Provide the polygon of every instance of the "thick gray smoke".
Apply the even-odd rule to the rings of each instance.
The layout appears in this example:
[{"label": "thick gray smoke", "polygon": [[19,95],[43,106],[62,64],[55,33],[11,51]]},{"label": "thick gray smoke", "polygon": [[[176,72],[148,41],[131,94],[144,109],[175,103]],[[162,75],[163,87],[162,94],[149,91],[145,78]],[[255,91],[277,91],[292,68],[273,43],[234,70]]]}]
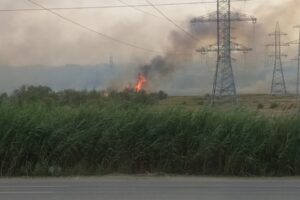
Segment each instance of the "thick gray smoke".
[{"label": "thick gray smoke", "polygon": [[[297,39],[297,32],[292,30],[292,26],[298,24],[299,15],[297,10],[300,5],[300,1],[294,0],[289,0],[284,3],[272,6],[266,2],[257,8],[253,15],[258,18],[258,22],[255,26],[248,22],[241,22],[233,23],[233,29],[232,34],[235,41],[254,50],[246,54],[239,52],[233,52],[233,57],[236,61],[233,64],[237,86],[240,93],[268,93],[273,69],[273,62],[268,55],[274,52],[272,48],[266,49],[265,45],[274,41],[273,38],[267,37],[268,33],[274,32],[276,22],[279,21],[281,25],[281,31],[291,34],[289,37],[283,37],[281,41],[288,41]],[[153,81],[156,87],[167,85],[172,76],[178,77],[179,73],[187,78],[183,81],[176,81],[175,86],[182,88],[193,88],[191,82],[197,87],[201,86],[199,92],[208,91],[212,82],[213,72],[215,68],[216,59],[214,54],[206,58],[200,55],[196,56],[194,50],[200,47],[205,46],[216,42],[216,23],[205,23],[203,24],[194,24],[189,26],[188,30],[198,41],[193,40],[184,33],[180,31],[172,31],[169,36],[169,45],[164,56],[159,56],[152,59],[148,65],[142,67],[142,69],[146,68],[147,74],[149,74],[150,80],[154,77],[155,81]],[[295,78],[293,75],[295,68],[292,63],[284,61],[284,69],[289,90],[293,93]],[[296,49],[293,47],[288,48],[283,48],[283,52],[293,55]],[[200,64],[199,59],[195,60],[196,57],[210,60]],[[184,54],[176,55],[179,52],[184,52]],[[198,69],[194,67],[198,65]]]},{"label": "thick gray smoke", "polygon": [[[195,57],[200,57],[200,54],[196,52],[196,49],[202,47],[204,41],[208,42],[209,41],[213,42],[215,38],[216,32],[216,25],[212,23],[206,24],[193,24],[189,23],[190,19],[185,20],[188,25],[186,31],[190,33],[192,37],[186,33],[180,30],[172,30],[169,34],[168,40],[168,44],[166,49],[164,55],[158,55],[153,57],[147,65],[141,65],[137,73],[137,74],[142,73],[147,77],[148,81],[148,89],[153,90],[157,90],[169,84],[172,79],[174,75],[180,73],[184,76],[183,71],[194,68],[194,66],[199,65],[199,59],[195,59]],[[190,84],[188,81],[182,84]],[[181,84],[181,87],[187,87]],[[200,69],[199,72],[204,71]],[[185,26],[182,24],[183,28]]]},{"label": "thick gray smoke", "polygon": [[[200,63],[201,54],[196,52],[196,49],[206,46],[209,44],[216,43],[216,23],[199,23],[195,24],[189,23],[190,19],[187,19],[188,26],[187,31],[194,37],[191,37],[182,31],[180,30],[174,30],[170,32],[168,40],[169,44],[165,51],[165,54],[153,57],[148,64],[142,65],[136,74],[143,73],[148,79],[148,89],[155,90],[167,85],[169,81],[173,79],[173,77],[181,73],[182,76],[190,76],[185,72],[197,74],[198,77],[194,77],[191,79],[199,79],[191,82],[195,83],[195,88],[202,84],[202,90],[207,91],[208,86],[211,82],[212,75],[208,79],[207,70],[212,70],[215,68],[208,69],[207,63],[201,66]],[[184,88],[193,87],[190,80],[188,81],[181,82],[180,87]],[[247,38],[248,34],[238,30],[236,33],[243,38]],[[247,24],[242,28],[245,29],[252,30],[251,25]],[[212,58],[212,63],[216,63],[216,60]],[[198,66],[196,73],[195,70],[195,66]],[[215,57],[214,53],[211,57]]]}]

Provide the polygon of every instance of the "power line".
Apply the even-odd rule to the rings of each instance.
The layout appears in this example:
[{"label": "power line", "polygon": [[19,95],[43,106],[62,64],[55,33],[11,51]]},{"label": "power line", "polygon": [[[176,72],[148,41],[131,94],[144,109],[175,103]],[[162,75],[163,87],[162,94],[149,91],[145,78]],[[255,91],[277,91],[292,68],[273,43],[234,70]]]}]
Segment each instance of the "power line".
[{"label": "power line", "polygon": [[[26,0],[29,2],[38,7],[40,8],[38,9],[29,9],[34,11],[39,10],[47,11],[56,16],[64,20],[65,21],[77,26],[81,28],[94,33],[100,36],[108,39],[117,43],[137,49],[145,51],[152,53],[155,53],[164,54],[164,52],[157,50],[150,49],[130,43],[119,39],[101,32],[95,30],[91,28],[79,23],[60,14],[52,10],[72,9],[76,8],[78,9],[85,8],[93,8],[91,7],[83,7],[63,8],[47,8],[40,4],[32,0]],[[150,6],[158,9],[154,6],[173,5],[193,4],[206,3],[216,3],[211,1],[210,2],[206,1],[205,3],[204,1],[198,2],[176,3],[170,4],[172,3],[166,4],[153,4],[147,0],[149,4],[143,5],[131,5],[131,7],[134,6]],[[172,54],[175,55],[195,55],[192,53],[176,53],[176,52]],[[176,26],[181,29],[181,27],[179,26],[175,23],[173,21],[161,12],[160,12],[162,15],[172,21],[174,25],[176,24]],[[234,1],[249,1],[247,0],[231,0]],[[0,10],[0,12],[5,11],[4,10]],[[183,28],[182,31],[186,32]],[[126,5],[122,7],[128,7]],[[28,11],[28,8],[24,10]],[[17,9],[15,10],[19,10],[21,9]]]},{"label": "power line", "polygon": [[[77,26],[81,28],[94,33],[100,36],[121,44],[137,49],[152,53],[164,54],[164,52],[157,50],[150,49],[139,46],[122,40],[116,38],[106,34],[100,32],[90,28],[77,22],[62,15],[54,11],[39,4],[32,0],[27,0],[34,5],[39,7],[64,20],[65,21]],[[192,55],[194,54],[180,53],[174,53],[174,55]]]},{"label": "power line", "polygon": [[58,13],[53,11],[53,10],[47,8],[31,0],[27,0],[31,3],[43,9],[64,20],[65,21],[66,21],[73,24],[86,30],[94,33],[108,39],[121,44],[145,51],[155,53],[162,53],[162,52],[155,50],[149,49],[133,44],[127,42],[113,37],[103,33],[97,31],[79,23],[64,16]]},{"label": "power line", "polygon": [[[100,9],[117,8],[121,8],[140,7],[151,7],[151,5],[147,4],[138,4],[134,5],[117,5],[99,6],[85,6],[67,7],[52,7],[47,9],[54,10],[75,10],[94,9]],[[187,5],[191,5],[207,3],[214,3],[216,2],[212,2],[194,1],[195,2],[176,3],[165,3],[155,4],[155,6],[172,6]],[[42,11],[46,9],[36,8],[22,8],[20,9],[0,9],[0,12],[8,12],[27,11]]]},{"label": "power line", "polygon": [[155,19],[163,20],[165,22],[169,22],[169,20],[166,20],[164,17],[158,16],[152,13],[145,11],[134,5],[130,4],[127,3],[122,0],[118,0],[119,2],[126,5],[131,7],[133,9],[146,15],[147,15],[157,18]]},{"label": "power line", "polygon": [[198,41],[197,40],[191,33],[190,33],[176,23],[163,12],[159,9],[153,4],[149,1],[151,0],[146,0],[149,4],[150,5],[159,13],[167,20],[183,32],[185,33],[194,40]]},{"label": "power line", "polygon": [[[96,9],[109,9],[118,8],[143,7],[151,7],[151,5],[147,4],[138,4],[134,5],[118,5],[98,6],[86,6],[66,7],[52,7],[47,9],[54,10],[77,10]],[[216,1],[195,1],[193,2],[172,3],[164,3],[152,4],[157,7],[170,6],[176,6],[189,5],[208,4],[216,3]],[[21,12],[40,11],[47,11],[46,9],[40,8],[22,8],[18,9],[0,9],[0,12]],[[250,0],[232,0],[232,2],[248,1]]]},{"label": "power line", "polygon": [[134,9],[144,14],[149,15],[153,17],[163,19],[163,18],[153,14],[154,13],[147,12],[134,5],[129,4],[121,0],[118,0],[119,2],[127,6],[129,6]]}]

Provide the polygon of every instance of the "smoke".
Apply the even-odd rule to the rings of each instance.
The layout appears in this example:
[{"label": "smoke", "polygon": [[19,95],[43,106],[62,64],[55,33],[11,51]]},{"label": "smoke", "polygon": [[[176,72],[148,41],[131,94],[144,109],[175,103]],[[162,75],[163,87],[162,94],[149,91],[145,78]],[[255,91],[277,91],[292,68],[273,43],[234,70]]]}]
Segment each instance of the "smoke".
[{"label": "smoke", "polygon": [[[105,82],[101,81],[101,87],[110,87],[121,89],[130,83],[134,83],[139,72],[146,73],[150,80],[150,89],[156,90],[161,89],[170,91],[174,94],[183,91],[187,94],[194,92],[198,94],[210,92],[217,57],[212,53],[205,57],[194,50],[216,42],[216,23],[190,24],[188,16],[197,17],[205,13],[199,13],[200,7],[185,9],[178,7],[163,8],[166,13],[195,38],[193,39],[185,33],[177,29],[170,23],[161,19],[157,19],[129,9],[98,10],[80,11],[58,11],[63,15],[93,29],[146,48],[164,52],[158,56],[112,42],[59,19],[44,11],[38,12],[2,13],[0,20],[2,27],[0,31],[1,38],[0,59],[0,66],[18,66],[28,69],[29,74],[32,69],[24,66],[63,66],[67,64],[76,64],[81,65],[83,71],[88,69],[87,65],[95,65],[108,62],[109,55],[113,55],[118,61],[118,65],[113,76],[109,74],[103,74]],[[243,54],[233,52],[233,57],[237,60],[233,65],[239,91],[258,91],[258,88],[268,88],[272,73],[272,62],[268,65],[264,65],[265,55],[265,44],[271,42],[271,38],[267,39],[266,35],[274,30],[276,21],[279,21],[283,32],[289,33],[289,37],[283,39],[283,41],[296,40],[298,33],[291,28],[298,23],[299,16],[298,11],[300,0],[275,0],[271,1],[252,2],[257,6],[248,12],[258,18],[254,38],[251,24],[242,22],[233,24],[233,37],[237,38],[237,42],[253,48],[244,61]],[[12,85],[17,88],[16,83],[21,84],[20,80],[27,84],[34,83],[47,84],[43,76],[24,78],[24,73],[17,73],[13,76],[8,73],[1,85]],[[32,4],[20,3],[20,1],[4,0],[0,3],[2,8],[32,8]],[[67,80],[60,82],[62,86],[54,85],[58,88],[72,87],[73,78],[67,76],[60,78]],[[288,70],[286,77],[288,83],[293,83],[293,67],[284,66],[284,71]],[[47,7],[59,7],[63,4],[57,0],[42,3]],[[283,52],[295,56],[295,47],[283,48]],[[80,3],[69,1],[63,6],[70,7]],[[58,71],[64,67],[56,67],[57,75],[62,74]],[[149,7],[144,9],[150,12],[155,12]],[[86,6],[91,5],[91,1],[82,4]],[[96,79],[86,76],[81,79]],[[105,23],[105,19],[109,19],[109,23]],[[177,21],[185,19],[183,23]],[[210,9],[215,10],[215,5]],[[260,87],[264,83],[264,87]]]},{"label": "smoke", "polygon": [[[189,83],[193,82],[198,87],[202,84],[202,90],[207,92],[213,75],[211,72],[210,78],[207,77],[209,72],[214,70],[214,67],[208,66],[207,63],[201,65],[200,62],[201,54],[195,51],[197,49],[208,46],[210,44],[216,44],[217,28],[215,23],[190,23],[191,18],[187,18],[185,26],[181,24],[182,27],[187,27],[186,29],[193,37],[180,30],[174,30],[170,31],[168,39],[168,45],[165,51],[164,55],[159,55],[152,58],[149,63],[140,67],[136,74],[142,73],[149,79],[148,86],[148,90],[156,90],[163,87],[170,86],[170,82],[179,72],[183,76],[192,76],[186,72],[198,75],[198,80],[194,79],[193,80],[185,81],[180,85],[176,84],[178,87],[182,88],[192,87]],[[249,37],[249,32],[244,31],[249,29],[252,34],[252,24],[247,24],[235,29],[235,34],[244,42],[249,43],[253,38],[253,34]],[[215,53],[212,53],[212,63],[216,63]],[[198,69],[194,67],[198,65]],[[197,70],[200,74],[194,71]]]},{"label": "smoke", "polygon": [[142,67],[142,73],[149,77],[149,76],[153,77],[157,76],[162,77],[164,77],[173,72],[174,69],[173,62],[161,56],[156,56],[151,60],[151,64],[150,65],[146,65]]},{"label": "smoke", "polygon": [[[0,66],[30,66],[37,65],[56,66],[69,64],[92,65],[99,64],[107,62],[109,55],[113,54],[116,57],[122,62],[128,62],[135,59],[137,55],[145,59],[149,58],[148,52],[144,52],[118,43],[99,36],[94,33],[67,22],[57,17],[46,11],[36,11],[32,12],[1,12],[0,22],[2,26],[0,33],[1,38],[0,59]],[[150,19],[150,17],[144,18],[138,12],[136,13],[128,9],[89,9],[91,10],[55,11],[66,17],[94,30],[145,48],[161,50],[159,46],[157,48],[160,33],[151,31],[155,29],[164,31],[163,24],[153,23]],[[37,8],[28,3],[27,4],[14,0],[2,0],[0,4],[1,9],[30,8]],[[63,7],[63,2],[56,0],[40,3],[46,7]],[[80,2],[69,1],[64,7],[80,6]],[[152,34],[146,40],[144,36],[150,33]],[[93,6],[91,1],[84,4]],[[98,4],[105,4],[105,2],[98,2]],[[105,19],[110,19],[108,24]],[[150,24],[151,21],[151,25],[145,26],[146,23]],[[160,45],[165,45],[162,41]]]},{"label": "smoke", "polygon": [[160,88],[167,87],[172,79],[175,73],[181,72],[196,65],[199,65],[199,59],[194,59],[201,55],[195,51],[200,48],[204,45],[204,40],[206,43],[215,41],[216,31],[216,24],[212,23],[200,24],[194,24],[190,23],[191,18],[188,18],[185,22],[185,24],[181,24],[181,27],[185,27],[186,31],[191,34],[190,35],[186,33],[181,30],[171,30],[169,34],[167,39],[168,43],[163,55],[158,55],[151,58],[148,64],[141,65],[136,73],[137,74],[141,73],[147,77],[148,81],[147,86],[149,90],[156,90]]},{"label": "smoke", "polygon": [[[234,60],[238,60],[233,63],[239,91],[263,93],[263,91],[268,92],[267,88],[271,79],[272,71],[272,65],[266,64],[267,54],[265,44],[273,42],[272,38],[266,38],[268,33],[274,32],[276,21],[282,22],[281,27],[283,32],[291,32],[292,24],[297,24],[298,16],[297,8],[300,6],[300,1],[292,0],[282,3],[273,5],[268,2],[262,2],[254,11],[254,16],[258,18],[258,23],[254,25],[246,22],[237,22],[233,23],[232,37],[237,38],[232,40],[254,50],[246,54],[239,52],[232,52]],[[178,73],[183,73],[180,75],[188,77],[197,74],[198,80],[192,79],[195,85],[202,85],[203,90],[207,91],[212,82],[211,79],[204,76],[212,76],[216,61],[215,54],[211,55],[210,63],[214,63],[214,65],[200,64],[199,59],[194,59],[201,56],[194,51],[201,47],[205,47],[216,42],[216,23],[205,23],[189,24],[187,19],[187,31],[195,37],[196,41],[192,39],[180,30],[174,30],[169,33],[168,41],[169,43],[164,55],[157,56],[151,59],[149,64],[141,66],[139,71],[146,74],[149,78],[152,84],[150,88],[159,88],[168,85],[173,76],[178,77]],[[176,83],[177,87],[184,88],[192,81],[182,81],[180,86]],[[200,74],[195,71],[194,65],[200,66],[196,69]],[[288,76],[286,81],[291,83]],[[286,49],[287,52],[293,52],[289,49]],[[287,42],[290,39],[285,38]],[[287,21],[290,23],[282,23]],[[189,85],[190,89],[193,86]],[[296,34],[290,34],[293,36]]]}]

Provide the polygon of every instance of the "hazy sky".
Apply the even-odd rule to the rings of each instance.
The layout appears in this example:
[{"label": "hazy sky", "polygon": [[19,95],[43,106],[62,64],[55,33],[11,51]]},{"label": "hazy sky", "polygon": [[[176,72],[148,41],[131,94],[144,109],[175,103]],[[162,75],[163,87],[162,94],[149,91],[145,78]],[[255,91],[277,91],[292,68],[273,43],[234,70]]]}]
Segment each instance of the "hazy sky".
[{"label": "hazy sky", "polygon": [[[152,57],[148,53],[113,42],[62,20],[46,11],[34,11],[32,12],[0,12],[0,19],[1,27],[0,31],[1,39],[0,64],[9,65],[29,65],[34,64],[57,65],[73,63],[84,64],[91,64],[100,63],[106,61],[109,54],[112,54],[121,61],[126,61],[130,58],[135,57]],[[64,11],[59,11],[60,14],[95,30],[136,45],[155,50],[162,50],[168,46],[168,38],[171,30],[176,30],[176,27],[163,18],[157,11],[150,7],[148,8],[139,8],[160,17],[153,17],[132,8],[95,9]],[[288,21],[283,21],[289,16],[293,10],[288,10],[289,5],[296,4],[297,0],[292,1],[288,0],[270,0],[266,1],[254,0],[252,2],[244,3],[233,3],[233,9],[238,10],[257,16],[259,23],[268,28],[273,27],[276,20],[281,20],[290,32],[294,22],[290,17]],[[198,4],[200,5],[172,6],[159,7],[163,12],[183,27],[187,27],[189,18],[207,14],[215,9],[215,4]],[[46,7],[65,7],[88,6],[117,5],[123,4],[116,0],[35,0],[40,4]],[[0,0],[0,9],[26,8],[38,8],[25,0]],[[196,0],[152,0],[151,3],[185,2],[198,1]],[[147,3],[145,0],[122,0],[128,4]],[[278,10],[283,13],[272,14]]]},{"label": "hazy sky", "polygon": [[[57,66],[69,64],[92,65],[96,64],[107,63],[109,55],[113,55],[116,62],[123,64],[133,63],[137,66],[147,63],[155,54],[129,47],[107,39],[96,34],[69,23],[46,11],[25,11],[23,12],[0,12],[0,66],[30,66],[34,65]],[[235,55],[239,60],[235,71],[242,87],[246,91],[260,90],[265,91],[270,77],[267,76],[270,64],[265,63],[265,44],[270,40],[266,35],[274,30],[276,21],[280,22],[283,31],[289,33],[287,41],[297,39],[297,32],[292,28],[297,22],[300,17],[297,11],[300,6],[300,0],[254,0],[249,2],[236,2],[232,5],[233,10],[243,12],[258,18],[255,41],[252,37],[253,30],[251,25],[239,30],[240,24],[236,25],[238,30],[236,34],[238,41],[254,48],[254,52],[250,53],[248,57],[249,62],[243,66],[242,55]],[[189,36],[184,33],[168,21],[152,7],[140,7],[142,11],[130,8],[89,9],[83,10],[65,10],[55,11],[61,15],[92,29],[129,43],[149,49],[165,52],[174,47],[171,35],[174,31],[180,33],[180,37],[189,40]],[[205,15],[215,10],[215,4],[207,4],[168,6],[159,7],[161,11],[183,28],[189,30],[189,18]],[[34,0],[47,8],[56,7],[98,6],[113,5],[125,5],[117,0]],[[207,62],[200,55],[192,57],[193,61],[187,61],[191,66],[196,71],[195,62],[204,67],[197,72],[204,77],[214,71],[214,55],[210,55]],[[26,0],[0,0],[0,10],[11,9],[38,8]],[[208,45],[213,41],[213,34],[211,38],[202,40],[193,44],[194,48]],[[198,0],[150,0],[154,3],[194,2]],[[148,4],[143,0],[121,0],[128,4]],[[183,69],[179,69],[180,73],[173,76],[190,75]],[[294,46],[287,50],[292,56],[296,55]],[[294,78],[287,78],[293,84]],[[195,52],[192,47],[189,52]],[[196,82],[194,87],[200,84]]]}]

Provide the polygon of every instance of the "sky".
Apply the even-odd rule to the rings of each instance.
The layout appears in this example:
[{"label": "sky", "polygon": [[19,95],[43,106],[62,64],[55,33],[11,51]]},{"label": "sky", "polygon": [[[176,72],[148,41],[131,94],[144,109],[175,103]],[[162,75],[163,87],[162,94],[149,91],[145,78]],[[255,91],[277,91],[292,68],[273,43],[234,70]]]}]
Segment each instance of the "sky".
[{"label": "sky", "polygon": [[[58,89],[64,89],[70,87],[81,89],[86,88],[122,87],[126,84],[132,82],[140,66],[147,64],[157,55],[165,56],[173,52],[182,51],[194,54],[196,48],[208,45],[215,42],[215,24],[203,25],[196,40],[191,40],[190,36],[179,28],[190,31],[189,20],[195,17],[206,15],[214,11],[217,6],[213,3],[202,4],[173,6],[163,6],[158,8],[169,18],[173,20],[178,26],[171,23],[159,12],[152,7],[105,8],[99,9],[65,10],[54,11],[58,14],[84,26],[92,30],[87,30],[64,20],[47,11],[0,12],[0,75],[0,92],[9,91],[23,84],[43,84],[52,86]],[[232,9],[258,18],[255,28],[255,37],[253,27],[249,22],[234,24],[233,34],[237,41],[255,49],[247,55],[245,59],[243,54],[236,54],[232,56],[238,60],[233,64],[238,87],[241,93],[268,93],[272,70],[272,60],[267,57],[265,45],[273,40],[266,35],[274,31],[276,22],[280,23],[282,31],[289,34],[283,41],[297,40],[298,33],[293,28],[300,16],[297,11],[300,5],[299,0],[252,0],[252,1],[232,3]],[[161,78],[160,84],[156,85],[157,89],[163,89],[173,94],[197,94],[210,92],[213,74],[215,67],[215,54],[205,56],[195,55],[190,57],[180,58],[167,57],[168,61],[174,59],[178,64],[167,77]],[[148,4],[145,0],[74,0],[35,0],[38,4],[47,8],[93,6]],[[39,8],[26,0],[0,0],[0,10],[13,9]],[[79,72],[77,75],[81,81],[75,81],[76,77],[63,76],[58,80],[54,72],[53,78],[47,78],[47,72],[59,67],[63,70],[81,70],[86,73],[83,78]],[[293,93],[295,80],[294,74],[295,64],[287,58],[284,62],[287,84]],[[110,74],[111,78],[106,77],[105,81],[97,80],[96,76],[87,76],[91,71],[95,73],[95,65],[99,76],[107,72],[107,64],[110,56],[113,56],[115,65],[114,72]],[[157,52],[150,52],[124,45],[101,36],[92,31],[100,32],[127,43],[147,49],[155,50]],[[194,2],[198,0],[150,0],[153,4],[161,3]],[[296,54],[296,47],[292,46],[282,50],[292,57]],[[69,65],[76,65],[77,69],[72,69]]]}]

